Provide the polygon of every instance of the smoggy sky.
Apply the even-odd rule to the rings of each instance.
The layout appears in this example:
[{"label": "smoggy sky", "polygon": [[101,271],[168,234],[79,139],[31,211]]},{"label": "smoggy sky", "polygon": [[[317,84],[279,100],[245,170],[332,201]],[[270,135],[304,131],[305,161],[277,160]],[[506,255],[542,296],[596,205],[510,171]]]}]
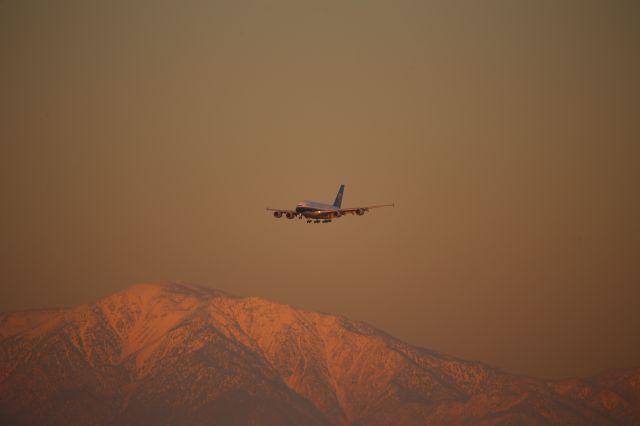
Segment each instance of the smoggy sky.
[{"label": "smoggy sky", "polygon": [[[98,299],[138,282],[174,279],[365,320],[410,343],[485,362],[513,372],[551,378],[591,374],[606,368],[640,366],[640,83],[640,11],[636,2],[556,1],[165,1],[161,2],[0,2],[0,236],[0,310],[69,306]],[[292,208],[300,198],[331,202],[340,183],[346,184],[343,206],[396,202],[396,206],[322,225],[272,218],[264,207]]]}]

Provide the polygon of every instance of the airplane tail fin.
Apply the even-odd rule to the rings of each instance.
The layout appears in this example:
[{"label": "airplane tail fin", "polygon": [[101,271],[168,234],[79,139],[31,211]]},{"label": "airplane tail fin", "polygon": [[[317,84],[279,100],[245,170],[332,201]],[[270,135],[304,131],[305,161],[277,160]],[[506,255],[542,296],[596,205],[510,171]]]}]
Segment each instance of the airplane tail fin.
[{"label": "airplane tail fin", "polygon": [[334,207],[341,208],[342,201],[344,189],[344,188],[345,185],[343,183],[340,187],[336,196],[336,198],[333,205]]}]

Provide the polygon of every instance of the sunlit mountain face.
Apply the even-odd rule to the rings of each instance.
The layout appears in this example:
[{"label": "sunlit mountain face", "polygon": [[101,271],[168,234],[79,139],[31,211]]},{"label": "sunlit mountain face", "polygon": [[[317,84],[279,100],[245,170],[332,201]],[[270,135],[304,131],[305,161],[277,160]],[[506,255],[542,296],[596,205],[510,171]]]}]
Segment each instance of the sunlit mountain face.
[{"label": "sunlit mountain face", "polygon": [[640,369],[611,371],[586,379],[547,381],[507,373],[478,362],[466,361],[427,349],[411,346],[365,323],[323,313],[309,312],[257,298],[236,297],[214,289],[178,284],[140,284],[97,302],[68,309],[14,312],[0,315],[0,422],[4,425],[330,425],[502,425],[586,425],[640,425]]}]

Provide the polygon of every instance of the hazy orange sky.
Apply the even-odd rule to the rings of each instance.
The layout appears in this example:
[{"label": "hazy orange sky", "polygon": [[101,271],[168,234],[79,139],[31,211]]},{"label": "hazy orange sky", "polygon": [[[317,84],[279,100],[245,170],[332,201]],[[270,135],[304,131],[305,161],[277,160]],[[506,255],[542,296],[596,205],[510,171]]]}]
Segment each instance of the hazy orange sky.
[{"label": "hazy orange sky", "polygon": [[[138,282],[174,279],[365,320],[410,343],[485,362],[513,372],[551,378],[591,374],[609,367],[640,366],[640,83],[640,9],[637,2],[555,1],[231,1],[160,2],[0,2],[0,66],[1,310],[69,306],[94,300]],[[340,183],[346,184],[343,206],[395,202],[397,206],[319,226],[271,217],[264,207],[292,208],[300,198],[331,202]]]}]

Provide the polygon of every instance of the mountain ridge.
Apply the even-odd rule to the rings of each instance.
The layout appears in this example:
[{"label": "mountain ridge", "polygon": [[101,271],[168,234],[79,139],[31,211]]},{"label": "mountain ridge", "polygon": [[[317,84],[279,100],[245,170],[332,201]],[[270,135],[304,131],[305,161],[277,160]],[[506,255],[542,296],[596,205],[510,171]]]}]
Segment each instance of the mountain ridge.
[{"label": "mountain ridge", "polygon": [[366,323],[330,314],[309,311],[255,297],[241,297],[207,287],[178,283],[153,283],[136,285],[97,301],[72,308],[0,313],[0,418],[30,424],[82,424],[129,425],[151,422],[161,424],[318,424],[348,425],[427,424],[638,424],[640,420],[640,369],[613,370],[585,379],[551,381],[510,374],[480,362],[462,360],[443,353],[410,345]]}]

